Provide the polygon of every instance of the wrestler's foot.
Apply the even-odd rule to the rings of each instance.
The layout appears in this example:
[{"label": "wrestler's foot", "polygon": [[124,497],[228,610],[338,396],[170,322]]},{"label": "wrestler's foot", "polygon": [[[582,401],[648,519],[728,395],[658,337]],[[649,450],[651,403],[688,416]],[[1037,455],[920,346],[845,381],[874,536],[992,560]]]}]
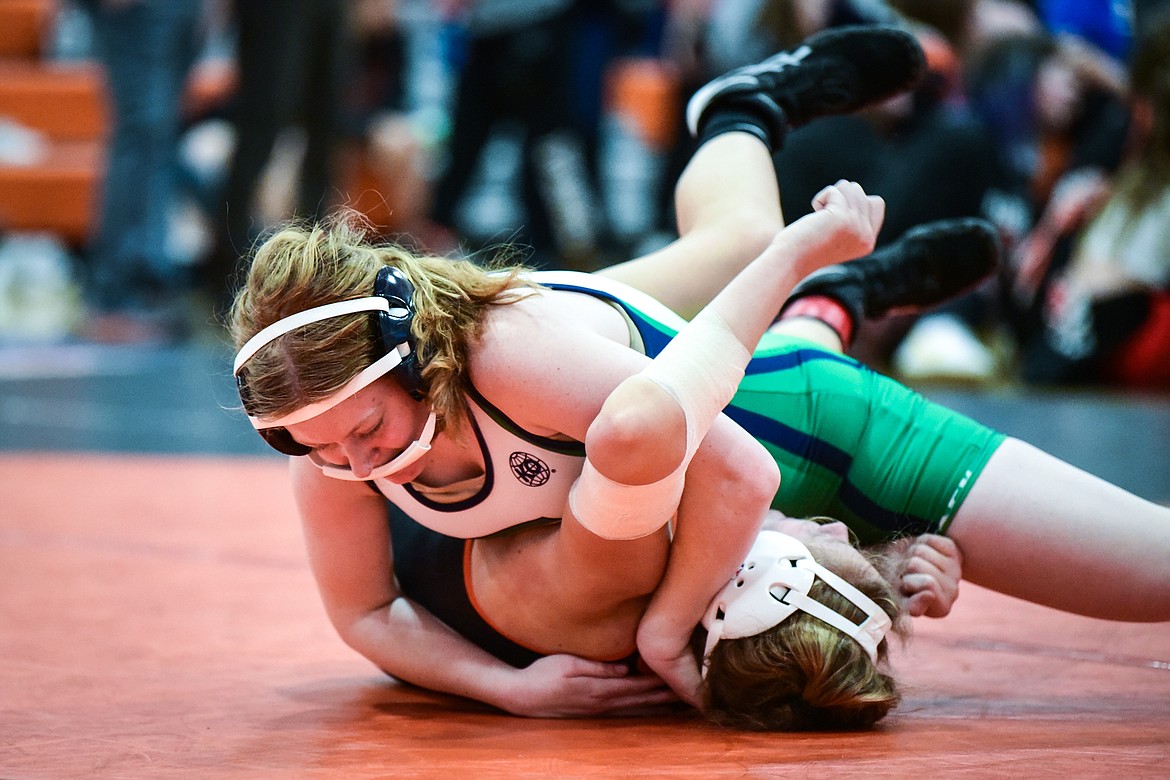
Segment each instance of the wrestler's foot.
[{"label": "wrestler's foot", "polygon": [[697,135],[705,119],[724,105],[750,111],[767,121],[778,150],[788,130],[799,127],[820,116],[852,112],[910,89],[919,82],[926,69],[922,49],[913,35],[899,28],[879,26],[852,26],[828,29],[812,36],[793,52],[782,52],[762,62],[733,70],[701,87],[688,102],[687,121],[692,134]]},{"label": "wrestler's foot", "polygon": [[826,296],[840,302],[858,326],[863,318],[879,318],[895,310],[911,312],[934,306],[973,288],[993,273],[999,261],[1000,247],[996,231],[988,221],[975,218],[960,218],[923,224],[908,231],[897,241],[857,260],[825,267],[809,275],[796,286],[788,299],[789,303],[799,298],[814,295]]}]

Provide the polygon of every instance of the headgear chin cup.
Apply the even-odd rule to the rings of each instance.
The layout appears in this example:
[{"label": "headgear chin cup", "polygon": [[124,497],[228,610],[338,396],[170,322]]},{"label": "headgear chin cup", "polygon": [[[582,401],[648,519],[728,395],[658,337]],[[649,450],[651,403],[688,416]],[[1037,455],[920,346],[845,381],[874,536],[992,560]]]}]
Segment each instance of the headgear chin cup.
[{"label": "headgear chin cup", "polygon": [[410,444],[404,451],[388,462],[374,469],[364,477],[355,476],[350,468],[326,463],[314,452],[307,453],[309,458],[327,477],[349,481],[366,481],[375,480],[392,475],[412,464],[429,451],[436,427],[436,414],[432,410],[417,439]]},{"label": "headgear chin cup", "polygon": [[[306,421],[332,408],[391,371],[413,397],[420,400],[425,397],[425,388],[417,358],[415,340],[411,331],[413,316],[413,286],[400,270],[391,266],[383,266],[376,275],[373,296],[336,302],[295,313],[264,328],[247,341],[236,355],[233,370],[240,398],[252,424],[270,446],[285,454],[297,456],[307,455],[312,449],[294,441],[286,426]],[[383,354],[329,397],[278,417],[267,417],[255,413],[244,367],[261,348],[293,330],[318,321],[361,312],[374,313]],[[414,459],[425,452],[425,448],[416,453]]]},{"label": "headgear chin cup", "polygon": [[[736,575],[711,602],[702,622],[708,633],[702,669],[705,675],[709,655],[719,641],[757,635],[781,623],[797,611],[803,611],[831,625],[857,641],[872,660],[876,662],[878,646],[891,626],[891,620],[882,608],[854,586],[816,562],[807,547],[794,537],[775,531],[762,531]],[[807,595],[818,577],[867,614],[859,625]]]}]

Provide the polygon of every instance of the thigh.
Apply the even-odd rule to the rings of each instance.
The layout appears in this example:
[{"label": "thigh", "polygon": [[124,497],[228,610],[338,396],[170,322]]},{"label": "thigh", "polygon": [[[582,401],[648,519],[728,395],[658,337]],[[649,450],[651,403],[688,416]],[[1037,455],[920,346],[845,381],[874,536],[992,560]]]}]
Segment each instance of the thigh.
[{"label": "thigh", "polygon": [[648,293],[689,320],[769,244],[784,224],[779,205],[779,196],[770,151],[755,138],[745,133],[727,133],[705,143],[697,150],[680,179],[674,196],[679,217],[679,238],[659,250],[597,272]]},{"label": "thigh", "polygon": [[1136,621],[1170,621],[1170,508],[1151,503],[1020,441],[1008,438],[992,457],[957,514],[948,533],[963,553],[965,579],[1000,592],[1055,608],[1099,618]]},{"label": "thigh", "polygon": [[765,336],[728,414],[769,449],[781,469],[782,481],[774,507],[793,517],[823,515],[844,521],[863,544],[878,543],[902,536],[943,532],[1004,436],[926,398],[850,358],[774,332]]}]

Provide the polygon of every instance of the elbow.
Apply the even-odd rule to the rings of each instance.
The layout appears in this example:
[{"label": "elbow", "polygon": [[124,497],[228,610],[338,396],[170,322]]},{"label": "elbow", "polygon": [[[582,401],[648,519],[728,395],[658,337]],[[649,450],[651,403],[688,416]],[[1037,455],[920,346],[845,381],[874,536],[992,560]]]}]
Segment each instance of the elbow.
[{"label": "elbow", "polygon": [[725,461],[725,471],[722,475],[727,487],[726,494],[734,509],[743,516],[754,517],[762,521],[767,510],[771,505],[779,488],[781,478],[779,467],[763,445],[753,441],[751,447],[745,449],[742,456],[731,461]]},{"label": "elbow", "polygon": [[657,383],[636,375],[621,383],[608,397],[601,411],[588,430],[585,442],[590,461],[595,468],[611,480],[626,485],[648,484],[664,478],[677,469],[686,454],[687,439],[685,414],[671,395]]},{"label": "elbow", "polygon": [[377,645],[375,638],[380,634],[388,620],[389,603],[374,609],[358,611],[348,610],[328,610],[328,617],[338,636],[346,646],[374,663],[388,673],[392,673],[385,669],[376,655],[375,649]]},{"label": "elbow", "polygon": [[351,616],[337,616],[330,614],[329,619],[338,636],[346,646],[364,656],[367,654],[363,651],[362,633],[360,629],[360,621]]}]

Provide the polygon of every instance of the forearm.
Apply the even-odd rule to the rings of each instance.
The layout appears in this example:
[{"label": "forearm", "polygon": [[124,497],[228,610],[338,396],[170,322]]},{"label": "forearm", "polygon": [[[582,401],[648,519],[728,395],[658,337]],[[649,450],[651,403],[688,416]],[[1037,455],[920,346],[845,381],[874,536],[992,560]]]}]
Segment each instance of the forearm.
[{"label": "forearm", "polygon": [[474,645],[415,603],[399,596],[387,605],[337,627],[345,642],[385,672],[401,680],[429,689],[473,699],[510,711],[516,702],[512,684],[517,670]]},{"label": "forearm", "polygon": [[780,480],[776,465],[763,447],[753,442],[754,447],[741,449],[737,457],[731,460],[718,450],[700,453],[688,474],[687,488],[679,507],[679,519],[665,574],[639,626],[638,647],[649,664],[665,678],[680,695],[695,703],[699,682],[698,665],[690,655],[689,640],[715,594],[725,585],[742,563],[757,534]]},{"label": "forearm", "polygon": [[725,468],[709,468],[707,463],[698,460],[688,476],[688,484],[679,507],[679,517],[664,578],[647,614],[668,612],[677,616],[678,631],[688,636],[701,619],[711,599],[727,582],[741,564],[756,538],[779,482],[776,466],[762,446],[755,445],[759,452],[744,455]]}]

